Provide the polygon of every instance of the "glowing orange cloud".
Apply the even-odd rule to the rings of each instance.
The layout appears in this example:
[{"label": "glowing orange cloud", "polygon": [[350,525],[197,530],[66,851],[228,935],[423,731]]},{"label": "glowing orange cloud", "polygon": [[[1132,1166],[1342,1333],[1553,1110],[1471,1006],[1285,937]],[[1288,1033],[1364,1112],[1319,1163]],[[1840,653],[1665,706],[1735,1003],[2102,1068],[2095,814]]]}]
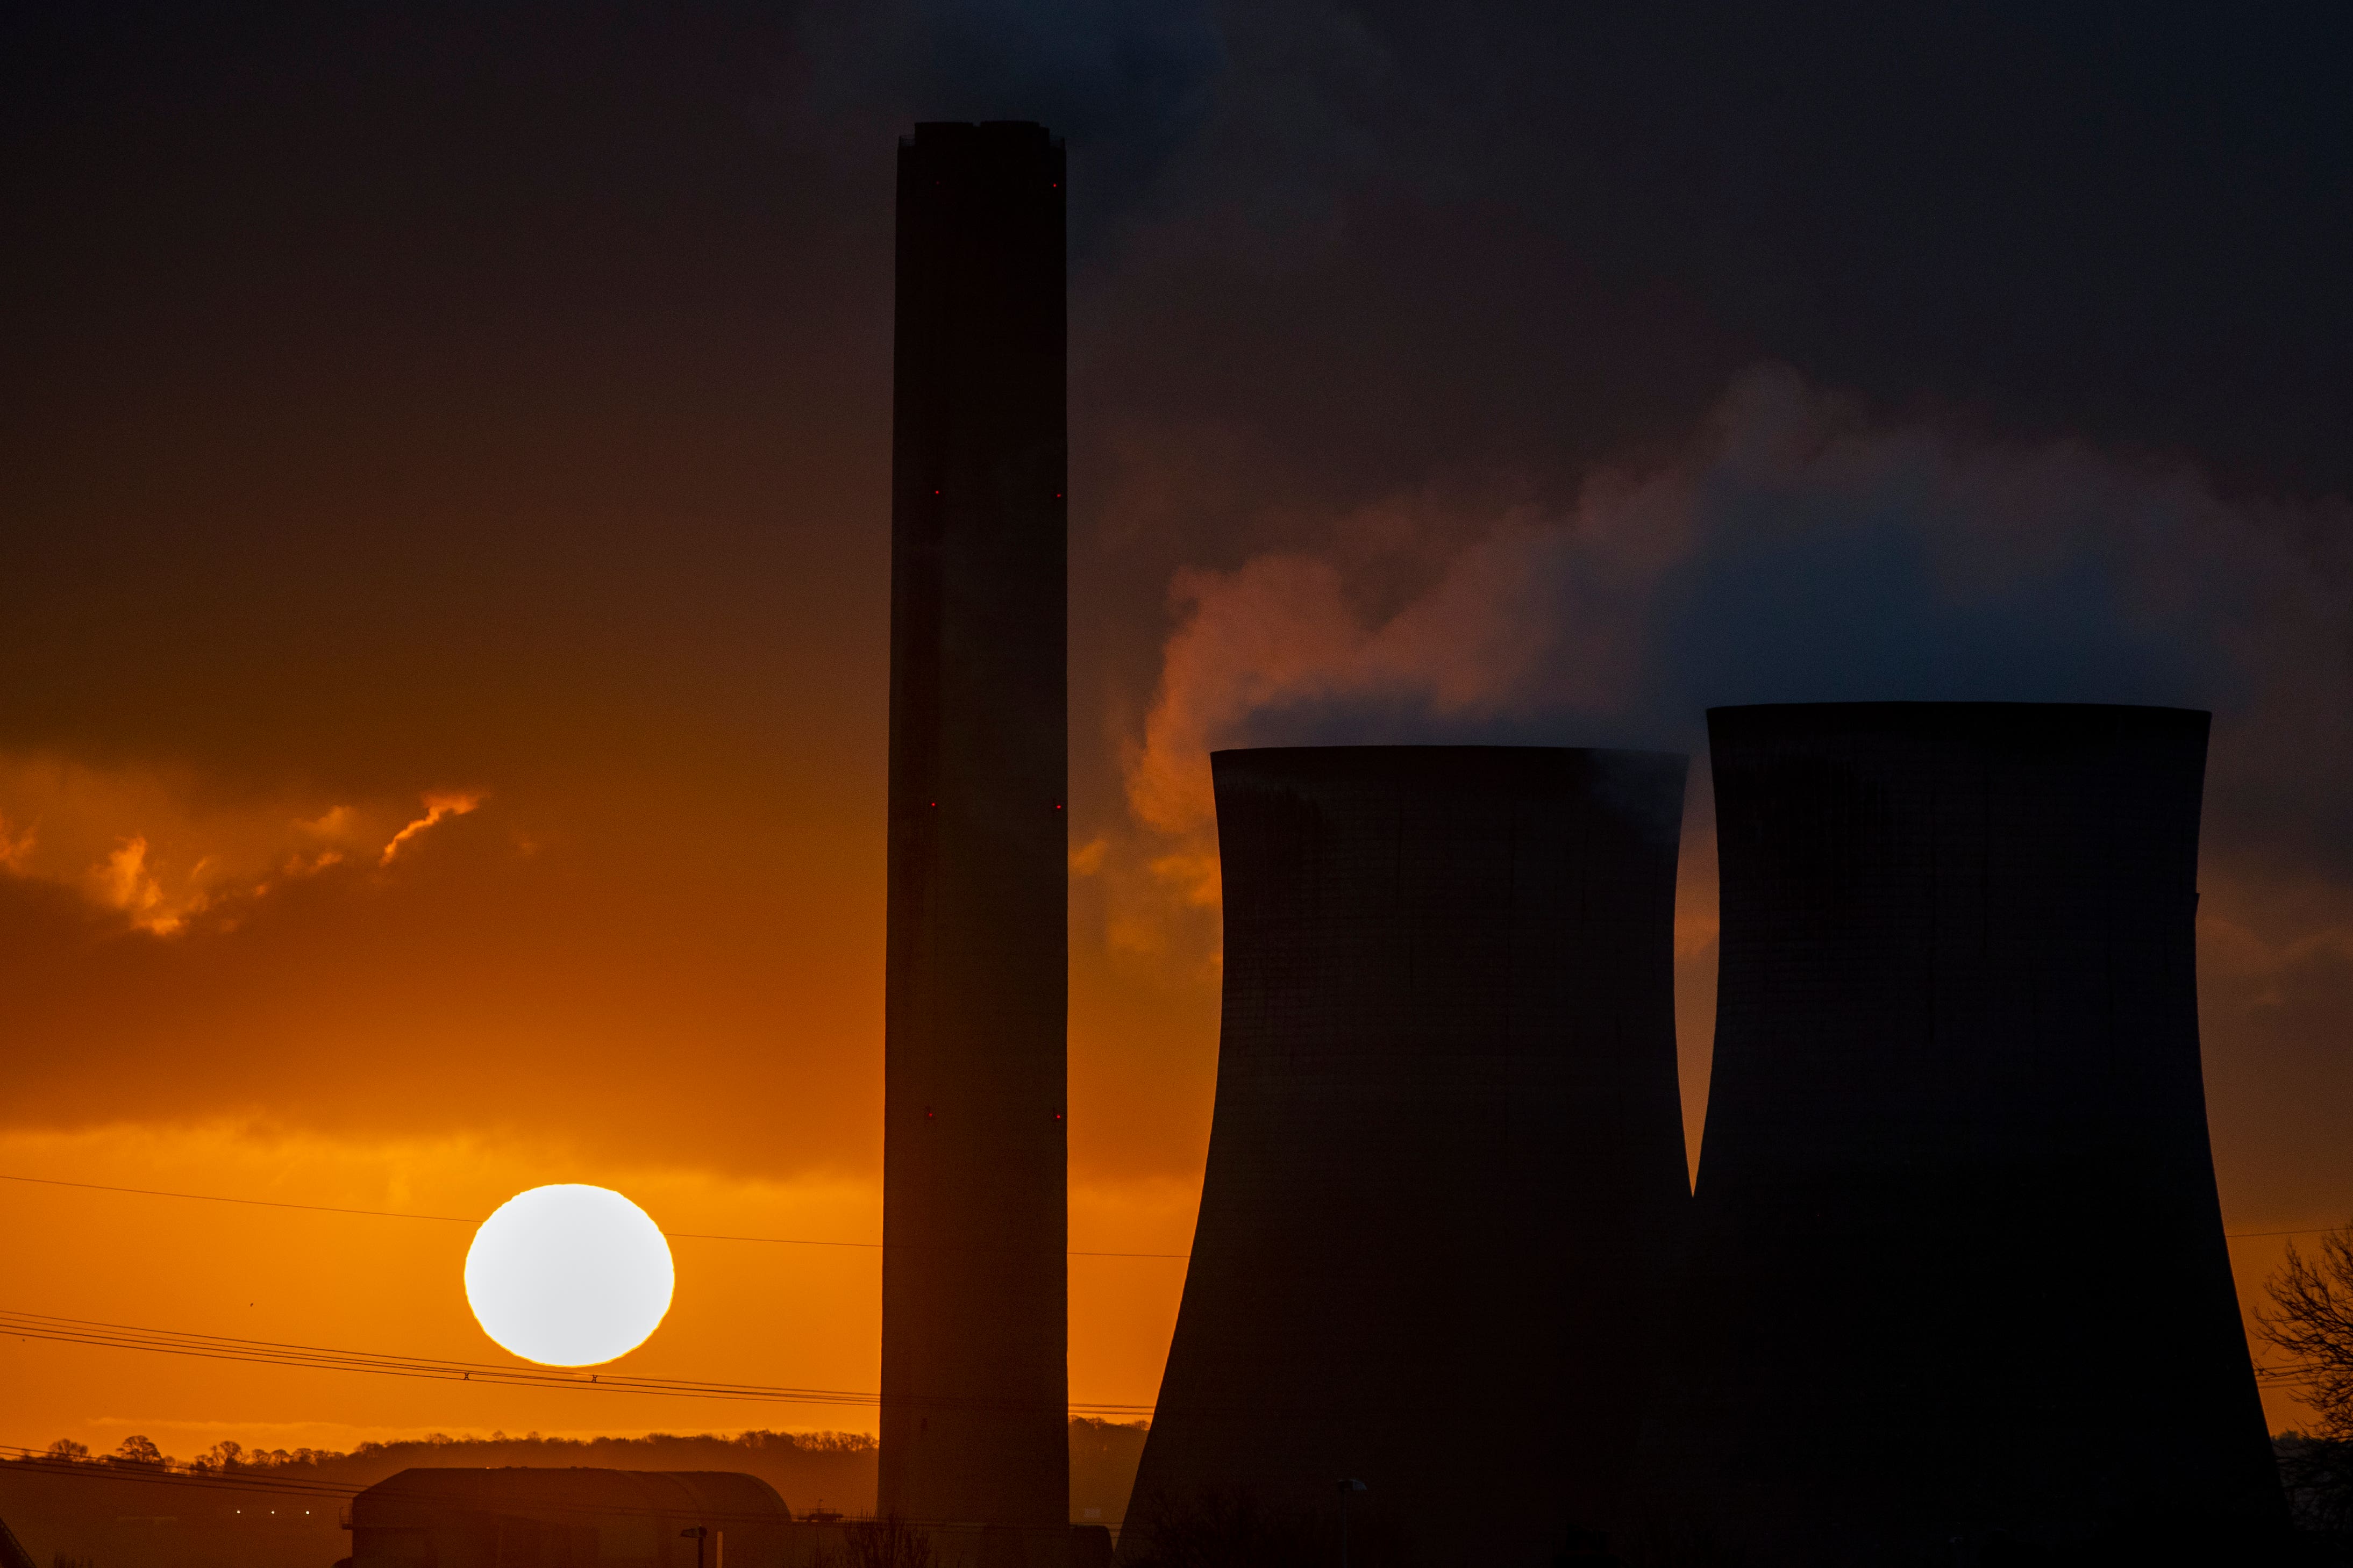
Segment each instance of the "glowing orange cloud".
[{"label": "glowing orange cloud", "polygon": [[448,794],[425,795],[422,802],[427,813],[404,826],[385,846],[379,861],[379,866],[389,866],[405,843],[450,816],[466,815],[476,809],[483,797],[478,795]]},{"label": "glowing orange cloud", "polygon": [[160,767],[97,768],[58,756],[0,754],[0,874],[73,887],[92,904],[119,913],[132,929],[164,937],[181,935],[199,921],[232,927],[250,901],[268,896],[280,879],[305,879],[348,862],[379,844],[378,866],[389,865],[409,840],[448,817],[473,812],[485,797],[481,792],[429,794],[421,798],[425,812],[394,829],[414,810],[380,802],[327,806],[278,798],[222,805],[191,775]]},{"label": "glowing orange cloud", "polygon": [[5,816],[0,816],[0,868],[16,870],[30,853],[37,842],[35,830],[29,826],[16,835],[11,833]]},{"label": "glowing orange cloud", "polygon": [[[147,864],[148,842],[142,836],[125,838],[93,874],[101,902],[123,912],[135,926],[161,936],[177,931],[184,923],[184,913],[165,907],[164,889]],[[193,907],[201,908],[201,899]]]}]

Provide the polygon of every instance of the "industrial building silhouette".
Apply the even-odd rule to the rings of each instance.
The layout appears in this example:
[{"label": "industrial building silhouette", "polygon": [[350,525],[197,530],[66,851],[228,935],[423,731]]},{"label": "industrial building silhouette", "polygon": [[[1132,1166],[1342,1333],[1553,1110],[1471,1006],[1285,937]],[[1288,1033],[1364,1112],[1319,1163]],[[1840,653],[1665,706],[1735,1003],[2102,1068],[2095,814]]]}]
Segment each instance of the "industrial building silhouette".
[{"label": "industrial building silhouette", "polygon": [[[357,1493],[347,1510],[353,1551],[336,1568],[854,1568],[861,1563],[909,1568],[919,1560],[935,1568],[1011,1568],[1039,1557],[1027,1532],[975,1523],[911,1525],[900,1520],[849,1519],[828,1511],[797,1520],[767,1481],[743,1473],[599,1468],[419,1467],[405,1469]],[[1071,1531],[1057,1563],[1074,1568],[1110,1568],[1107,1532],[1095,1527]],[[12,1566],[0,1539],[0,1568]]]},{"label": "industrial building silhouette", "polygon": [[1064,194],[1062,145],[1037,124],[925,124],[900,144],[898,172],[886,997],[884,1234],[880,1487],[881,1507],[917,1521],[972,1522],[1069,1538],[1065,1273],[1066,721]]},{"label": "industrial building silhouette", "polygon": [[560,1568],[629,1563],[640,1568],[780,1568],[814,1560],[831,1542],[808,1527],[796,1527],[786,1506],[765,1480],[733,1472],[664,1472],[601,1468],[427,1467],[406,1469],[361,1491],[350,1503],[353,1551],[348,1568],[502,1568],[506,1563]]},{"label": "industrial building silhouette", "polygon": [[1713,1075],[1676,1345],[1642,1440],[1640,1512],[1670,1560],[1832,1567],[1994,1561],[2003,1549],[2215,1551],[2221,1563],[2285,1522],[2225,1251],[2209,1146],[2198,1039],[2193,920],[2207,714],[2154,708],[1958,702],[1719,708],[1709,714],[1721,872],[1721,958]]},{"label": "industrial building silhouette", "polygon": [[1342,1478],[1367,1485],[1349,1500],[1356,1563],[1549,1563],[1577,1527],[1607,1519],[1652,1362],[1645,1348],[1689,1201],[1672,1027],[1672,923],[1684,758],[1662,753],[1495,747],[1337,747],[1219,752],[1212,760],[1224,900],[1224,1005],[1214,1118],[1200,1215],[1175,1337],[1121,1546],[1132,1557],[1162,1521],[1219,1499],[1243,1499],[1316,1542],[1315,1561],[1336,1546]]}]

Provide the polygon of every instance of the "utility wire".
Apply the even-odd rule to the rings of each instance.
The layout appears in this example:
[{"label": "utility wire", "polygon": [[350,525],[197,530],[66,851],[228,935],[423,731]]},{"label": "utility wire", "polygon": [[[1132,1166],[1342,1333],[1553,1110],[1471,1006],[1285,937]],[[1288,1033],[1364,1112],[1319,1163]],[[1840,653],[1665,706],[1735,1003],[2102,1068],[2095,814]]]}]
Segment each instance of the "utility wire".
[{"label": "utility wire", "polygon": [[100,1458],[61,1459],[44,1450],[15,1445],[0,1445],[0,1464],[10,1468],[0,1474],[26,1472],[85,1479],[163,1483],[332,1501],[346,1501],[364,1487],[314,1479],[269,1476],[179,1464],[112,1462]]},{"label": "utility wire", "polygon": [[0,1181],[117,1194],[354,1215],[478,1225],[482,1222],[455,1216],[352,1208],[110,1185],[5,1173],[0,1173]]},{"label": "utility wire", "polygon": [[[483,1221],[456,1216],[322,1205],[111,1185],[0,1173],[0,1181],[116,1194],[332,1214],[480,1226]],[[876,1242],[775,1237],[663,1231],[668,1238],[886,1250],[888,1244]],[[1119,1251],[1071,1250],[1065,1255],[1072,1257],[1187,1259],[1190,1254]]]},{"label": "utility wire", "polygon": [[[482,1221],[456,1216],[331,1206],[75,1182],[0,1173],[0,1180],[89,1191],[353,1215],[440,1222],[479,1226]],[[757,1237],[707,1233],[662,1232],[668,1238],[886,1250],[890,1244],[877,1242]],[[1190,1253],[1174,1253],[1071,1249],[1065,1256],[1077,1257],[1188,1260]],[[2280,1230],[2224,1232],[2226,1239],[2245,1239],[2327,1234],[2345,1227],[2334,1226]]]},{"label": "utility wire", "polygon": [[[0,1309],[0,1334],[58,1342],[176,1354],[211,1360],[511,1386],[548,1387],[732,1402],[797,1404],[821,1406],[880,1406],[879,1394],[600,1373],[324,1348],[107,1323]],[[1065,1407],[1071,1415],[1151,1417],[1155,1405],[1071,1401]],[[1012,1402],[935,1397],[904,1401],[908,1406],[930,1409],[1018,1409],[1030,1406]],[[2295,1385],[2310,1380],[2304,1368],[2258,1366],[2253,1370],[2264,1382]]]},{"label": "utility wire", "polygon": [[[831,1405],[877,1406],[881,1396],[871,1393],[654,1377],[328,1348],[111,1323],[0,1309],[0,1332],[26,1339],[184,1355],[198,1358],[436,1380],[647,1394],[666,1397]],[[972,1409],[1028,1408],[1002,1401],[928,1397],[905,1402],[913,1407]],[[1071,1402],[1068,1410],[1083,1415],[1148,1415],[1153,1406],[1103,1402]]]}]

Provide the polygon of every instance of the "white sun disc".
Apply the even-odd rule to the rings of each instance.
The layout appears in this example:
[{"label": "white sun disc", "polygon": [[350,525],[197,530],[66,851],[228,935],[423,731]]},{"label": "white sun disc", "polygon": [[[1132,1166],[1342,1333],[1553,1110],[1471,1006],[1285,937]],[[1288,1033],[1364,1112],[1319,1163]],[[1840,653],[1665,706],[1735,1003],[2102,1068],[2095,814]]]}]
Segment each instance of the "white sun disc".
[{"label": "white sun disc", "polygon": [[579,1366],[611,1361],[643,1342],[660,1323],[672,1300],[675,1272],[667,1241],[652,1219],[627,1197],[607,1189],[578,1184],[533,1188],[506,1202],[480,1226],[467,1256],[465,1280],[468,1300],[481,1327],[499,1344],[521,1357],[544,1364]]}]

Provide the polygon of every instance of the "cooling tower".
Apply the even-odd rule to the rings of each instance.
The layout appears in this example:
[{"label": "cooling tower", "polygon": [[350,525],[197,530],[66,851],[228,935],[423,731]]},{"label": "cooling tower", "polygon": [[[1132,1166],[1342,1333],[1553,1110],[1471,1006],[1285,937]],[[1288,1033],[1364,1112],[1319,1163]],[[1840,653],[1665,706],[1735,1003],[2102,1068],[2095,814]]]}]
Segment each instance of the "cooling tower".
[{"label": "cooling tower", "polygon": [[4,1521],[0,1521],[0,1568],[38,1568],[29,1552],[26,1551]]},{"label": "cooling tower", "polygon": [[1353,1563],[1548,1565],[1577,1529],[1606,1521],[1640,1416],[1650,1326],[1690,1202],[1673,1041],[1672,927],[1683,757],[1641,752],[1477,747],[1345,747],[1220,752],[1213,760],[1224,903],[1224,998],[1214,1121],[1199,1218],[1174,1341],[1121,1546],[1129,1559],[1148,1557],[1157,1540],[1255,1530],[1302,1563],[1336,1560],[1344,1478],[1370,1489],[1347,1499]]},{"label": "cooling tower", "polygon": [[1641,1468],[1659,1560],[1792,1566],[1975,1563],[2056,1548],[2075,1563],[2149,1544],[2244,1563],[2246,1541],[2280,1524],[2282,1507],[2233,1291],[2209,1152],[2195,1000],[2193,924],[2206,713],[2152,708],[1905,703],[1725,708],[1709,714],[1723,896],[1717,1030],[1678,1352],[1647,1429]]},{"label": "cooling tower", "polygon": [[899,152],[893,481],[881,1504],[910,1520],[1047,1531],[1054,1562],[1068,1551],[1068,1467],[1065,1285],[1066,688],[1063,149],[1040,126],[922,124]]}]

